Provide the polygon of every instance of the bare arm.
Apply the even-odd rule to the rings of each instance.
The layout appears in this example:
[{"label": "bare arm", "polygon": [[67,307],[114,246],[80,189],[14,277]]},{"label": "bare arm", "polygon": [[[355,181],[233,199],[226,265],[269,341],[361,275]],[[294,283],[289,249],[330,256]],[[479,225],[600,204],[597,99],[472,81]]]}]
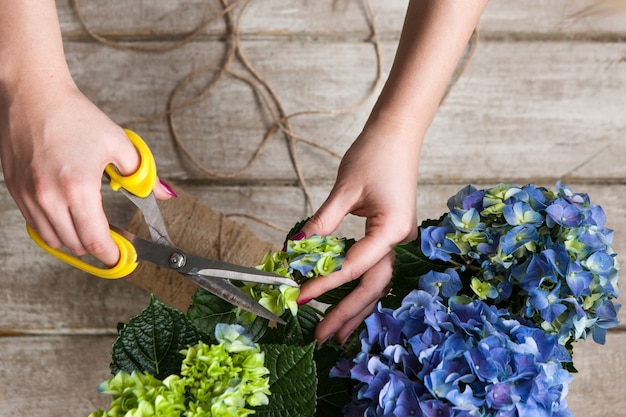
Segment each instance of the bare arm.
[{"label": "bare arm", "polygon": [[[51,247],[66,246],[76,254],[91,253],[107,264],[115,264],[120,253],[108,233],[108,223],[102,207],[100,190],[103,170],[108,163],[114,163],[124,175],[132,173],[138,165],[138,156],[122,130],[82,94],[75,85],[65,59],[61,34],[54,0],[0,0],[0,113],[0,154],[4,176],[8,189],[26,220]],[[155,191],[158,197],[165,198],[168,194],[158,186]]]},{"label": "bare arm", "polygon": [[348,212],[366,218],[365,235],[351,248],[341,270],[328,276],[310,281],[302,289],[298,302],[303,303],[360,276],[361,280],[357,288],[340,303],[319,325],[316,332],[317,342],[322,342],[333,336],[342,343],[371,311],[379,298],[387,292],[393,265],[393,245],[416,238],[417,232],[416,201],[419,154],[424,135],[434,117],[447,85],[486,4],[487,0],[412,0],[409,4],[401,37],[395,59],[387,81],[362,132],[342,159],[335,184],[328,198],[303,229],[304,235],[333,233]]}]

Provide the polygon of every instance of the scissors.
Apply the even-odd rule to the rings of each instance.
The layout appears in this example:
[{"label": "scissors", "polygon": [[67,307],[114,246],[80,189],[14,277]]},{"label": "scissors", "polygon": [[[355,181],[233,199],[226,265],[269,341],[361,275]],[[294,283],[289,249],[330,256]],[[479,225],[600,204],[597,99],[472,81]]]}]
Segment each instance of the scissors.
[{"label": "scissors", "polygon": [[110,234],[120,250],[120,258],[117,264],[110,268],[100,268],[69,254],[62,250],[52,248],[45,243],[38,233],[27,224],[26,228],[31,238],[44,250],[61,260],[79,269],[101,278],[115,279],[127,276],[135,270],[139,261],[146,261],[177,272],[201,287],[236,306],[272,321],[284,324],[283,320],[268,310],[229,281],[234,280],[299,287],[295,281],[276,274],[184,252],[176,247],[170,238],[161,213],[152,191],[156,183],[156,163],[150,150],[141,137],[131,130],[125,129],[125,133],[138,151],[141,161],[138,170],[129,176],[121,176],[114,165],[110,164],[104,169],[113,190],[119,191],[140,209],[148,226],[151,240],[144,239],[116,226],[110,225]]}]

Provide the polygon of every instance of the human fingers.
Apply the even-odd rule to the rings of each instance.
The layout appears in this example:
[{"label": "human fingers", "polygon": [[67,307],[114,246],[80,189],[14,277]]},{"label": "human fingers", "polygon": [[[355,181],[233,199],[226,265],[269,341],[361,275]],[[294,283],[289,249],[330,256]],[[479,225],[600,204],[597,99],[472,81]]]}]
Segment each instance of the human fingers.
[{"label": "human fingers", "polygon": [[344,343],[347,339],[371,311],[380,298],[387,294],[393,268],[394,253],[389,252],[375,265],[369,269],[361,278],[359,285],[330,311],[326,317],[318,324],[315,335],[316,339],[320,344],[333,337],[340,343]]},{"label": "human fingers", "polygon": [[26,208],[22,211],[27,222],[37,231],[48,246],[55,248],[64,246],[77,257],[89,253],[107,265],[114,265],[119,257],[119,250],[111,238],[109,231],[109,224],[102,206],[101,190],[102,186],[101,175],[85,175],[58,175],[52,181],[40,177],[32,192],[22,191],[22,198],[15,201],[22,201]]},{"label": "human fingers", "polygon": [[[113,266],[119,261],[119,249],[110,236],[110,225],[103,208],[100,194],[93,188],[91,189],[77,190],[68,201],[71,220],[72,221],[68,224],[74,228],[71,232],[77,236],[84,252],[91,254],[108,266]],[[60,237],[67,243],[69,238],[62,230],[56,230]],[[70,247],[73,253],[78,254],[75,248]],[[67,226],[67,222],[63,223]]]},{"label": "human fingers", "polygon": [[353,202],[357,196],[354,190],[342,189],[336,184],[331,191],[325,201],[309,219],[301,229],[300,232],[303,236],[322,235],[320,236],[331,234],[337,229],[347,214],[352,210]]},{"label": "human fingers", "polygon": [[377,300],[373,302],[360,313],[345,323],[343,327],[336,332],[333,337],[339,345],[344,345],[352,335],[357,328],[363,323],[368,316],[370,316],[380,301]]},{"label": "human fingers", "polygon": [[158,178],[157,180],[157,184],[154,189],[154,194],[157,199],[161,200],[165,200],[178,197],[176,190],[168,183],[162,179]]},{"label": "human fingers", "polygon": [[354,244],[349,250],[340,270],[326,276],[319,277],[313,280],[309,280],[302,286],[298,300],[301,303],[319,296],[346,283],[354,280],[360,277],[380,262],[383,258],[391,253],[393,245],[403,238],[397,238],[389,228],[379,227],[373,227],[367,231],[365,236]]}]

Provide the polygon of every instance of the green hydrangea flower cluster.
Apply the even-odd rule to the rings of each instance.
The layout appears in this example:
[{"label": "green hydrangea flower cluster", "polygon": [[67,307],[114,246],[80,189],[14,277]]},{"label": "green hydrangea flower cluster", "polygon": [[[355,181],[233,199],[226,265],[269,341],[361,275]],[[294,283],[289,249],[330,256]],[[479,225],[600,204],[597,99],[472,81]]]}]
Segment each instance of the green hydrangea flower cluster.
[{"label": "green hydrangea flower cluster", "polygon": [[215,336],[219,343],[210,346],[201,342],[180,352],[186,356],[182,363],[180,375],[171,375],[162,381],[147,373],[121,371],[100,385],[99,391],[113,396],[109,411],[99,410],[93,413],[88,417],[147,417],[151,416],[168,417],[244,417],[256,412],[250,408],[269,404],[269,370],[264,366],[265,356],[258,345],[251,340],[240,325],[218,324],[215,331]]},{"label": "green hydrangea flower cluster", "polygon": [[[275,273],[294,280],[300,284],[309,279],[330,274],[340,268],[345,257],[346,245],[346,239],[332,236],[324,236],[314,235],[308,238],[300,240],[287,240],[283,250],[274,252],[269,251],[265,256],[257,268],[261,270]],[[281,317],[288,309],[294,317],[297,313],[298,307],[296,300],[299,294],[299,289],[285,285],[276,286],[267,284],[247,283],[241,289],[274,314]],[[238,308],[238,318],[244,323],[249,323],[257,316]]]}]

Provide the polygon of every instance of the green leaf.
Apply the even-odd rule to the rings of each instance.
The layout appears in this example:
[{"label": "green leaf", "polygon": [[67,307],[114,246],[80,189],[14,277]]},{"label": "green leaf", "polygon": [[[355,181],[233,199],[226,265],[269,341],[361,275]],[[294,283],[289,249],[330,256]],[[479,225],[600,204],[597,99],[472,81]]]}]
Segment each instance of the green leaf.
[{"label": "green leaf", "polygon": [[337,416],[342,415],[341,409],[351,402],[353,387],[358,383],[354,379],[331,377],[330,371],[342,357],[355,357],[352,353],[346,353],[346,348],[350,351],[350,347],[335,345],[328,343],[314,353],[314,359],[316,363],[318,380],[317,408],[316,415],[320,417]]},{"label": "green leaf", "polygon": [[391,308],[397,308],[404,297],[413,290],[419,288],[419,278],[423,275],[432,270],[441,272],[451,265],[445,263],[431,260],[422,253],[420,246],[420,237],[415,240],[401,245],[397,245],[393,248],[396,254],[394,268],[392,276],[392,294],[386,297],[382,300],[384,305]]},{"label": "green leaf", "polygon": [[316,368],[313,356],[315,345],[298,346],[276,345],[261,345],[266,356],[265,365],[270,371],[270,389],[271,393],[269,405],[255,408],[255,417],[311,417],[315,414],[316,402],[316,389],[317,385]]},{"label": "green leaf", "polygon": [[[210,342],[215,342],[214,336],[215,328],[218,323],[234,324],[238,323],[236,313],[236,308],[230,303],[203,289],[199,289],[193,297],[191,307],[187,312],[187,316],[192,323],[206,336],[202,338]],[[241,324],[245,329],[252,340],[256,342],[262,338],[266,331],[268,326],[268,321],[258,316],[251,324]]]},{"label": "green leaf", "polygon": [[298,308],[298,313],[294,318],[288,310],[282,317],[287,323],[284,325],[280,325],[274,328],[267,329],[263,337],[259,339],[259,343],[270,344],[300,345],[305,345],[314,341],[314,335],[315,329],[319,321],[319,314],[315,309],[307,305],[303,305]]},{"label": "green leaf", "polygon": [[297,315],[290,320],[289,319],[283,329],[283,339],[281,343],[296,345],[301,345],[313,342],[314,340],[314,333],[319,320],[316,310],[309,306],[304,305],[299,307]]},{"label": "green leaf", "polygon": [[183,313],[160,302],[153,296],[151,296],[150,304],[141,314],[133,318],[119,329],[117,341],[113,344],[111,370],[114,375],[121,370],[129,372],[136,371],[146,371],[159,379],[163,379],[169,375],[180,373],[181,363],[184,358],[180,351],[198,342],[199,335],[192,323],[188,321]]}]

